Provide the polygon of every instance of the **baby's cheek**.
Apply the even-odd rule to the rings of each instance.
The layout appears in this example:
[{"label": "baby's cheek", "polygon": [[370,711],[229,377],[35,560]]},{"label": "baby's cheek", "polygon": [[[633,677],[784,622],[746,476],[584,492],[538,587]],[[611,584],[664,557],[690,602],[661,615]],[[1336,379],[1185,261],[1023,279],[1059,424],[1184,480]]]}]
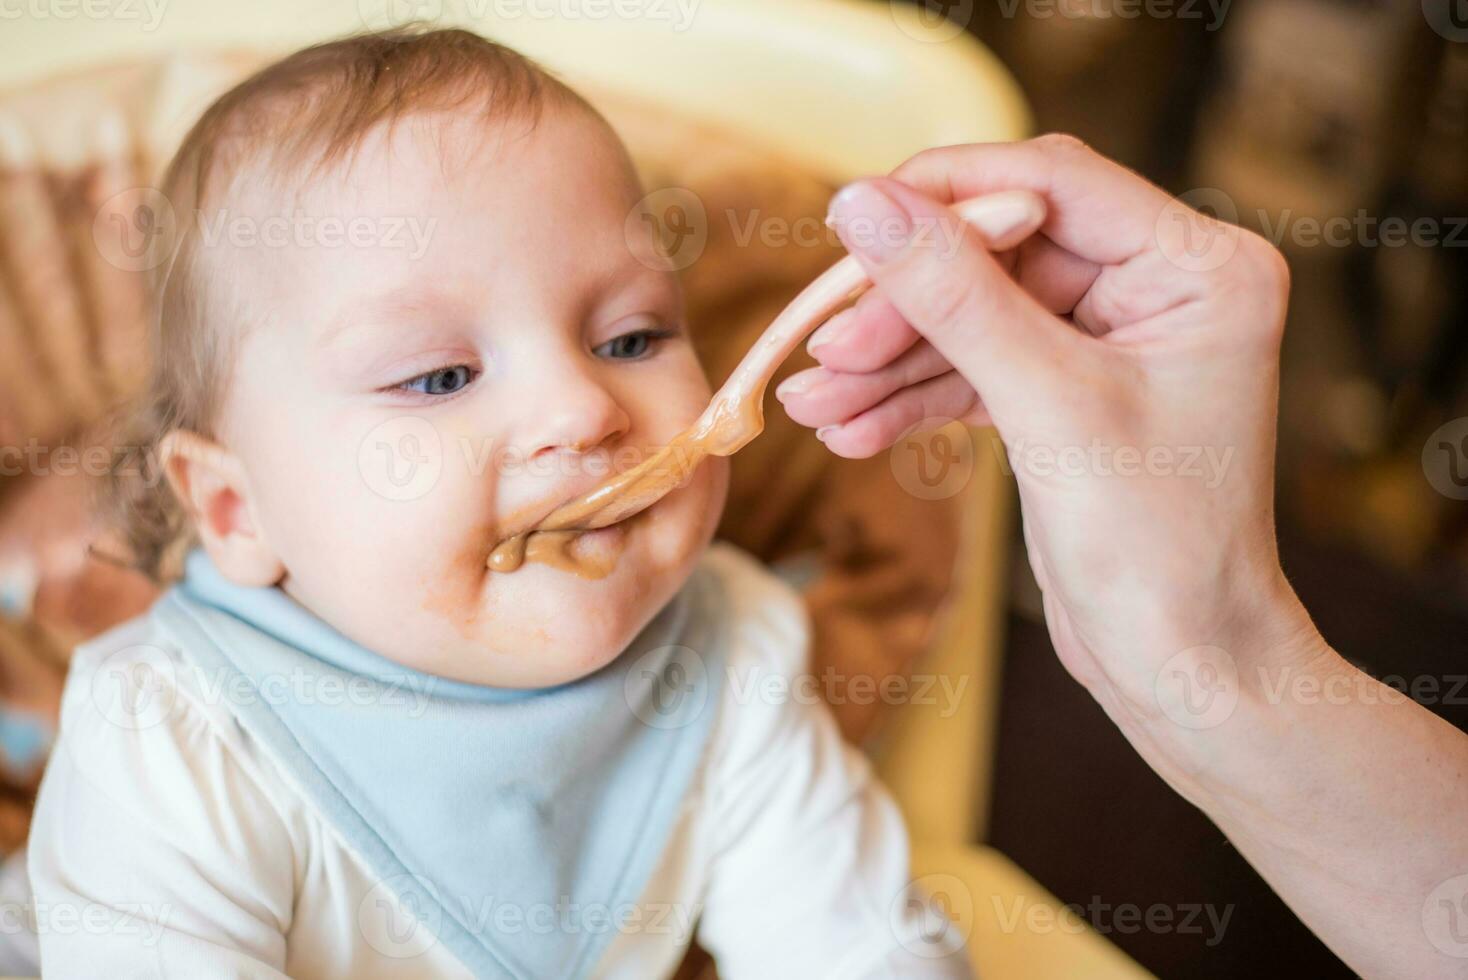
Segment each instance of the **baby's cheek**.
[{"label": "baby's cheek", "polygon": [[688,569],[711,539],[719,521],[727,491],[729,467],[727,458],[711,457],[702,463],[682,490],[664,499],[664,504],[653,508],[649,515],[652,520],[655,540],[655,563],[661,569],[671,571]]},{"label": "baby's cheek", "polygon": [[635,393],[640,400],[643,416],[660,430],[662,441],[666,442],[693,423],[710,403],[712,390],[701,366],[690,350],[675,361],[654,381],[637,386]]},{"label": "baby's cheek", "polygon": [[487,560],[494,543],[494,522],[481,514],[467,514],[460,518],[435,514],[424,532],[422,546],[414,557],[418,570],[416,593],[421,597],[418,606],[422,612],[445,621],[464,639],[478,639],[495,617],[494,610],[502,597],[496,577],[488,574]]}]

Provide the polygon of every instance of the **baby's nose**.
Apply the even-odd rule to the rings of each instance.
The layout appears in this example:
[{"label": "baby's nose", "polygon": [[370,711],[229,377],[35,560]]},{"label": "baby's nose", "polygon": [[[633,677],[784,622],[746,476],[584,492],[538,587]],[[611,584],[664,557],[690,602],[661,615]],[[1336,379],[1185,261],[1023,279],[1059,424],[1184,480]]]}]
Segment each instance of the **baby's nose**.
[{"label": "baby's nose", "polygon": [[531,459],[565,451],[580,453],[601,447],[627,433],[630,426],[630,417],[610,390],[585,373],[545,379],[545,389],[538,392],[526,415],[527,450]]}]

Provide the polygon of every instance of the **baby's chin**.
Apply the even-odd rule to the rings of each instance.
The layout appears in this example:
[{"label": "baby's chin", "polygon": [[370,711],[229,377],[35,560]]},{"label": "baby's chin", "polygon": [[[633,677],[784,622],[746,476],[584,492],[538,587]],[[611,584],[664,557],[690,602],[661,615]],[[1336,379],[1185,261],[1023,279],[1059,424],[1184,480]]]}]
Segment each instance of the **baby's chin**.
[{"label": "baby's chin", "polygon": [[[607,573],[598,577],[530,560],[512,572],[489,572],[476,596],[471,589],[457,593],[457,601],[430,606],[433,623],[429,630],[440,642],[416,643],[415,668],[454,680],[496,687],[537,688],[565,684],[598,671],[616,658],[671,599],[688,578],[708,539],[694,523],[679,521],[656,529],[642,524],[624,541],[603,541],[607,554],[615,559]],[[586,548],[584,558],[597,558],[595,547]]]},{"label": "baby's chin", "polygon": [[451,656],[423,669],[452,679],[490,686],[517,688],[542,688],[568,683],[597,672],[618,657],[675,594],[686,576],[674,570],[638,570],[624,562],[603,578],[589,579],[543,565],[528,565],[494,583],[493,614],[468,636],[459,636],[441,649]]},{"label": "baby's chin", "polygon": [[[649,510],[573,548],[585,568],[530,561],[509,572],[468,571],[453,598],[424,607],[433,611],[444,641],[431,647],[432,663],[415,663],[419,669],[452,679],[496,687],[533,688],[556,686],[588,676],[617,658],[687,581],[712,537],[723,500],[726,476],[720,467],[705,467],[690,485],[669,495]],[[603,575],[598,559],[611,559]]]}]

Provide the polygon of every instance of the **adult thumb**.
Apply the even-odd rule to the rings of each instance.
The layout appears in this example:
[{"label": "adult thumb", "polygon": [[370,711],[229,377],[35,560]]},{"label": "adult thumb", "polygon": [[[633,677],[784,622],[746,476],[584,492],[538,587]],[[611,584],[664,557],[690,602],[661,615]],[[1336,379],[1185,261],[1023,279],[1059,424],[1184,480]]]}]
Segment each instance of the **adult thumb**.
[{"label": "adult thumb", "polygon": [[1038,228],[1044,217],[1044,202],[1028,192],[995,194],[967,209],[973,224],[963,221],[954,210],[892,179],[878,178],[849,184],[832,200],[829,220],[850,252],[857,257],[875,285],[918,333],[928,339],[980,394],[991,415],[998,417],[1033,400],[1037,388],[1051,389],[1075,351],[1075,335],[1011,279],[989,250],[1009,248]]}]

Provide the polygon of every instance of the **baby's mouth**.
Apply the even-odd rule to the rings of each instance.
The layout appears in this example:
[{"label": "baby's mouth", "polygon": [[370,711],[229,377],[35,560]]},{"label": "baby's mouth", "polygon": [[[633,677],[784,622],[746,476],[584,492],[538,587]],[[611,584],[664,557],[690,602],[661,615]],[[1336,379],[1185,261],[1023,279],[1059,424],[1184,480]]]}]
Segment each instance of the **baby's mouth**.
[{"label": "baby's mouth", "polygon": [[593,528],[556,528],[543,526],[547,516],[559,508],[542,508],[533,520],[512,521],[509,526],[516,529],[491,551],[486,564],[490,571],[504,573],[516,572],[527,561],[538,562],[588,579],[600,579],[610,573],[623,549],[629,529],[642,514],[636,514],[605,526]]},{"label": "baby's mouth", "polygon": [[[615,553],[610,562],[583,560],[577,557],[590,550],[585,544],[623,540],[628,526],[671,491],[685,485],[708,451],[700,442],[701,434],[690,428],[642,462],[551,508],[542,508],[532,519],[508,523],[515,530],[492,550],[487,562],[489,570],[506,573],[517,571],[528,560],[542,562],[585,577],[598,578],[605,576],[615,562]],[[613,551],[620,554],[620,542]]]},{"label": "baby's mouth", "polygon": [[516,571],[529,559],[587,579],[601,579],[610,573],[623,549],[629,526],[634,520],[630,519],[593,530],[528,531],[506,540],[494,549],[486,563],[491,571],[506,573]]}]

